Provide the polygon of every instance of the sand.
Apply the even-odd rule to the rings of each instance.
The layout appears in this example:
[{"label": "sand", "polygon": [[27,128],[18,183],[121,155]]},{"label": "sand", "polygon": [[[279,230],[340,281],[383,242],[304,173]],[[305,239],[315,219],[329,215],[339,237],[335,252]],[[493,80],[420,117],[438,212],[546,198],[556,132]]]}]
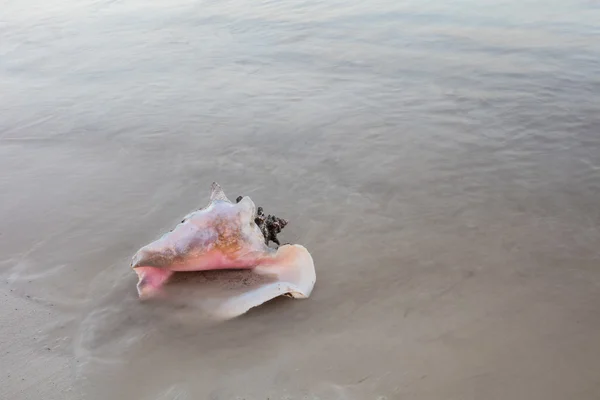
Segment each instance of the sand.
[{"label": "sand", "polygon": [[[151,2],[137,0],[111,1],[18,0],[4,3],[0,19],[0,322],[0,400],[46,400],[317,400],[596,400],[600,398],[600,210],[600,127],[598,11],[591,2],[531,1],[480,2],[406,1],[249,2],[240,0]],[[290,221],[280,240],[304,245],[313,256],[318,279],[309,300],[279,298],[227,323],[211,321],[182,295],[178,304],[141,304],[137,299],[135,274],[128,266],[136,250],[174,226],[187,212],[208,202],[206,188],[217,180],[232,198],[246,194],[266,210]]]}]

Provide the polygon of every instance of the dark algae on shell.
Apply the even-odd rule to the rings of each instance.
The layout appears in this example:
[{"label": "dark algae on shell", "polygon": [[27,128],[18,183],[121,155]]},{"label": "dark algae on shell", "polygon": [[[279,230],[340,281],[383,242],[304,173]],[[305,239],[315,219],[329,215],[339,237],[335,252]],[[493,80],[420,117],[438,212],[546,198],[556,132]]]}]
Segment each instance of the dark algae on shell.
[{"label": "dark algae on shell", "polygon": [[[277,236],[283,229],[288,224],[287,220],[277,217],[273,215],[265,215],[262,207],[257,207],[257,210],[255,218],[255,222],[261,231],[265,239],[265,244],[269,245],[269,242],[273,242],[279,246],[281,244]],[[236,203],[239,203],[243,198],[243,196],[238,196],[236,199]]]}]

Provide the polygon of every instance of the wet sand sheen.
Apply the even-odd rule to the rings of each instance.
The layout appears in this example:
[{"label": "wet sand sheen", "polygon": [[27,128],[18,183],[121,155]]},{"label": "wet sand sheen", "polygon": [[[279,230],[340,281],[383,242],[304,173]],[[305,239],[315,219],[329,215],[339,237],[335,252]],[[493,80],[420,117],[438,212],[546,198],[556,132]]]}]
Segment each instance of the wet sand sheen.
[{"label": "wet sand sheen", "polygon": [[[483,10],[477,2],[311,2],[297,3],[191,2],[82,2],[77,6],[56,0],[43,4],[30,0],[9,3],[1,24],[0,98],[0,269],[2,302],[0,398],[5,399],[521,399],[597,399],[600,395],[600,317],[600,272],[598,265],[600,174],[600,116],[600,41],[596,40],[599,12],[590,2],[490,2]],[[194,308],[193,282],[182,280],[176,302],[140,304],[130,263],[134,251],[172,227],[185,213],[206,203],[206,188],[214,180],[290,221],[281,240],[305,245],[312,254],[319,279],[307,301],[278,298],[233,321],[216,322]]]}]

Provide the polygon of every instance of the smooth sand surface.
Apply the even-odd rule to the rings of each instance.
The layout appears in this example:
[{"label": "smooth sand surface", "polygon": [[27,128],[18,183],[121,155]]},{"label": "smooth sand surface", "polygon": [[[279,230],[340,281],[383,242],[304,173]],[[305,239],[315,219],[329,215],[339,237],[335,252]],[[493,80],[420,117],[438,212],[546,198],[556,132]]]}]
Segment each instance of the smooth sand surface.
[{"label": "smooth sand surface", "polygon": [[57,354],[56,349],[60,344],[55,340],[49,339],[41,327],[50,324],[57,311],[52,306],[42,305],[29,297],[23,298],[15,295],[6,283],[1,290],[2,301],[0,340],[0,351],[2,362],[2,373],[0,389],[0,399],[46,399],[50,400],[59,399],[80,399],[73,390],[72,356],[61,354]]}]

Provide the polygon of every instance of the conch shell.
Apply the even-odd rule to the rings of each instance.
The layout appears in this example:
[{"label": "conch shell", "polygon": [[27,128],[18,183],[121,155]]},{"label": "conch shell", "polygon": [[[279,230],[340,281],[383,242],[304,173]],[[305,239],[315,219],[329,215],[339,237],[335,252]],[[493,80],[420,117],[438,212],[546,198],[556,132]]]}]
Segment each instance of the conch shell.
[{"label": "conch shell", "polygon": [[243,197],[238,203],[233,203],[228,199],[220,186],[216,182],[212,184],[210,202],[206,207],[188,214],[175,228],[155,241],[139,249],[133,258],[131,266],[138,276],[137,288],[139,297],[145,299],[157,297],[163,294],[165,285],[174,272],[182,271],[235,270],[250,269],[259,282],[245,291],[235,293],[219,302],[217,315],[229,318],[242,314],[252,308],[281,295],[287,295],[294,298],[309,298],[315,283],[316,277],[313,259],[305,247],[298,245],[283,245],[275,250],[266,245],[264,235],[254,221],[256,210],[254,202],[248,197]]}]

